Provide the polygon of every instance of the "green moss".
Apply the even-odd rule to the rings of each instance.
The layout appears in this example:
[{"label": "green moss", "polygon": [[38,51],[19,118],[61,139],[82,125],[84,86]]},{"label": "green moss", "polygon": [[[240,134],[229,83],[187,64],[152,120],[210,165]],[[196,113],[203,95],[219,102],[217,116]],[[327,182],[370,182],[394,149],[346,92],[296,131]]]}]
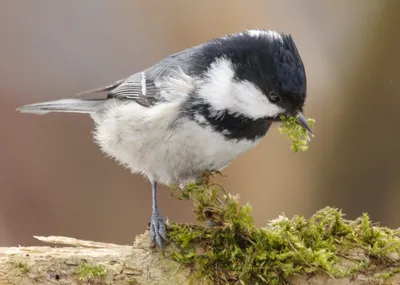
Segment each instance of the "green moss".
[{"label": "green moss", "polygon": [[77,269],[75,273],[80,281],[88,282],[89,281],[93,282],[99,280],[104,280],[107,274],[105,267],[102,265],[90,265],[86,263],[82,263]]},{"label": "green moss", "polygon": [[27,263],[20,261],[15,264],[15,265],[17,269],[21,272],[21,274],[25,275],[29,272],[29,268]]},{"label": "green moss", "polygon": [[[194,269],[193,280],[206,280],[213,284],[279,284],[288,277],[300,274],[306,276],[324,271],[333,277],[341,278],[363,272],[369,266],[375,266],[389,278],[394,274],[384,271],[390,268],[400,270],[400,263],[389,256],[394,253],[400,254],[400,244],[399,231],[394,231],[384,227],[373,226],[367,214],[353,221],[345,220],[340,210],[328,207],[319,211],[307,219],[302,216],[294,216],[291,220],[283,216],[276,220],[271,221],[263,228],[255,227],[251,215],[250,205],[239,206],[237,197],[225,192],[221,186],[212,182],[209,173],[198,183],[189,185],[184,193],[177,189],[179,199],[188,199],[194,202],[194,211],[199,221],[210,221],[213,227],[206,227],[195,225],[168,224],[168,238],[178,246],[172,253],[172,257],[177,261]],[[360,250],[365,254],[365,259],[355,259],[350,253]],[[354,261],[351,266],[341,264],[343,259]]]},{"label": "green moss", "polygon": [[[290,140],[292,141],[291,145],[291,149],[295,152],[302,151],[307,151],[309,147],[308,144],[310,141],[309,135],[307,130],[296,122],[298,116],[294,117],[287,117],[283,115],[279,118],[281,118],[281,124],[279,129],[280,133],[285,133]],[[308,118],[307,121],[312,129],[316,121],[314,119]]]}]

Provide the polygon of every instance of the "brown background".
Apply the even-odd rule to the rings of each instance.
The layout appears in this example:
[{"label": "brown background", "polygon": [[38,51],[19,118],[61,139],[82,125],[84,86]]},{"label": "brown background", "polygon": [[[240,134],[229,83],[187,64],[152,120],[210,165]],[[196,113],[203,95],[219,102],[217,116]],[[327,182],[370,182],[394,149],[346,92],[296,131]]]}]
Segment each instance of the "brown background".
[{"label": "brown background", "polygon": [[[294,154],[289,148],[287,141],[274,126],[260,145],[235,161],[225,172],[229,176],[221,181],[231,192],[240,194],[243,203],[251,203],[257,226],[282,213],[308,215],[327,205],[343,208],[351,219],[367,211],[374,220],[388,226],[399,227],[400,169],[400,136],[399,132],[400,90],[400,0],[270,1],[187,1],[121,1],[50,1],[0,1],[0,246],[37,244],[31,235],[63,235],[119,243],[130,243],[135,235],[145,229],[151,210],[151,193],[149,184],[139,175],[132,175],[102,154],[92,141],[92,120],[86,115],[53,114],[45,116],[28,116],[14,111],[17,106],[38,101],[56,99],[109,83],[141,70],[167,55],[215,37],[252,28],[273,29],[293,34],[306,66],[309,88],[306,114],[316,119],[315,136],[309,153]],[[190,203],[169,199],[169,192],[164,186],[158,199],[163,214],[173,221],[193,222]]]}]

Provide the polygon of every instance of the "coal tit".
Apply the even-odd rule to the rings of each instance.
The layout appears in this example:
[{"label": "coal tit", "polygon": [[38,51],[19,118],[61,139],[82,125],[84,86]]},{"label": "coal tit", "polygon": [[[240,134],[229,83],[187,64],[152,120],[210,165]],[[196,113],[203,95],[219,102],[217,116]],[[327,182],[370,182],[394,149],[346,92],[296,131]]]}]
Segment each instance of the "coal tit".
[{"label": "coal tit", "polygon": [[157,206],[157,183],[181,185],[193,181],[206,170],[221,170],[228,166],[235,158],[257,145],[266,134],[272,123],[280,120],[281,115],[298,116],[298,123],[312,132],[302,113],[306,97],[306,74],[302,60],[291,35],[267,30],[249,30],[240,33],[227,35],[201,44],[166,57],[149,68],[107,86],[82,93],[77,95],[100,92],[106,92],[107,96],[97,99],[74,98],[26,105],[16,109],[20,112],[42,114],[51,112],[89,113],[95,122],[94,139],[104,153],[113,158],[126,167],[133,173],[141,173],[150,180],[152,187],[152,213],[150,225],[151,243],[162,248],[163,240],[167,240],[165,222]]}]

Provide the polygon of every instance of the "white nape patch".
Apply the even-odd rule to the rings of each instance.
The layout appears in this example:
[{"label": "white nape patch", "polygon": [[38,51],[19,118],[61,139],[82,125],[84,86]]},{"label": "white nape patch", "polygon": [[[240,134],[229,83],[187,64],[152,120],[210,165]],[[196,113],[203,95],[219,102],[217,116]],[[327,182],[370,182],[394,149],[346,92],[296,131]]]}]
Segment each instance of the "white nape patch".
[{"label": "white nape patch", "polygon": [[142,78],[141,79],[142,95],[145,96],[146,94],[146,76],[145,72],[142,72],[141,74]]},{"label": "white nape patch", "polygon": [[225,39],[229,38],[231,36],[242,36],[245,34],[247,34],[253,37],[258,37],[262,36],[267,37],[273,40],[277,40],[283,43],[282,35],[278,32],[274,30],[261,30],[253,29],[251,30],[247,30],[246,32],[242,32],[224,36],[221,38]]},{"label": "white nape patch", "polygon": [[283,112],[282,108],[270,102],[264,94],[260,91],[258,87],[248,81],[233,82],[234,72],[231,61],[225,58],[222,58],[212,63],[206,75],[207,78],[199,91],[199,95],[207,101],[215,110],[216,115],[221,111],[228,110],[231,114],[244,115],[253,119],[258,119],[264,117],[274,117]]},{"label": "white nape patch", "polygon": [[268,31],[262,30],[248,30],[247,33],[252,36],[255,37],[265,36],[269,37],[274,40],[278,40],[282,42],[283,41],[282,38],[281,34],[279,32],[272,30],[266,30]]}]

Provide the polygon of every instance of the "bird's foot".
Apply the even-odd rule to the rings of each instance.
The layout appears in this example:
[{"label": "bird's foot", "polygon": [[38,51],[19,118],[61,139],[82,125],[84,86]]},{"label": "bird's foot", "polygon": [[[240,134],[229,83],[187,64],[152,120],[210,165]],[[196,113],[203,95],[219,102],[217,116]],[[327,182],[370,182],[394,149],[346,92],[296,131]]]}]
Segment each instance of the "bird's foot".
[{"label": "bird's foot", "polygon": [[156,246],[162,249],[163,249],[163,241],[167,242],[168,241],[166,231],[166,224],[164,219],[158,209],[157,209],[155,210],[154,210],[151,218],[150,227],[150,231],[151,241],[150,246],[152,247],[156,247]]}]

